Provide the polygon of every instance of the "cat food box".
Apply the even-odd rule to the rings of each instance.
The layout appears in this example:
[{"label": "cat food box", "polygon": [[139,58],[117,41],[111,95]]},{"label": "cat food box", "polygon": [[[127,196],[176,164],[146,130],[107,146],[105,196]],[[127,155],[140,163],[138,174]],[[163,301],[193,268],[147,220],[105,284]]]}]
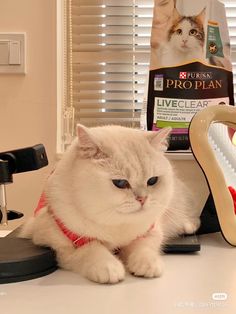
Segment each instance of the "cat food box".
[{"label": "cat food box", "polygon": [[213,105],[234,105],[233,90],[233,81],[232,66],[230,56],[230,42],[224,5],[220,1],[214,0],[155,0],[151,38],[151,55],[147,97],[141,117],[141,126],[148,130],[156,130],[168,126],[173,128],[170,140],[170,150],[185,149],[189,148],[188,126],[195,113],[204,108]]}]

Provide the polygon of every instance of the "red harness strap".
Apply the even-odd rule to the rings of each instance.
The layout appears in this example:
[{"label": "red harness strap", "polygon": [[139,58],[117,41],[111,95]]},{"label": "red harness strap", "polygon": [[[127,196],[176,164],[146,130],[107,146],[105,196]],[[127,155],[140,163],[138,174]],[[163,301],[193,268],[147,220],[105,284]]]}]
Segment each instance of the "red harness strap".
[{"label": "red harness strap", "polygon": [[[96,240],[94,238],[90,238],[79,235],[75,233],[68,229],[58,217],[56,217],[52,209],[50,207],[48,211],[50,213],[55,222],[59,228],[63,233],[73,244],[76,248],[82,247],[84,245],[89,243],[94,240]],[[45,193],[43,192],[40,198],[37,206],[34,212],[35,217],[38,213],[39,213],[42,208],[47,206],[47,203]]]},{"label": "red harness strap", "polygon": [[44,191],[41,195],[39,200],[37,206],[34,211],[34,216],[35,216],[39,213],[42,208],[47,206],[46,197]]},{"label": "red harness strap", "polygon": [[[55,222],[59,228],[63,233],[73,244],[75,248],[77,248],[81,247],[86,244],[90,243],[92,241],[96,240],[95,238],[91,238],[82,236],[75,233],[68,229],[61,220],[57,217],[55,215],[52,209],[50,207],[48,210]],[[43,191],[40,198],[37,206],[34,212],[35,217],[38,213],[39,213],[42,208],[48,206],[45,193]],[[153,224],[144,235],[138,236],[136,239],[144,238],[153,228],[154,230],[155,225]]]}]

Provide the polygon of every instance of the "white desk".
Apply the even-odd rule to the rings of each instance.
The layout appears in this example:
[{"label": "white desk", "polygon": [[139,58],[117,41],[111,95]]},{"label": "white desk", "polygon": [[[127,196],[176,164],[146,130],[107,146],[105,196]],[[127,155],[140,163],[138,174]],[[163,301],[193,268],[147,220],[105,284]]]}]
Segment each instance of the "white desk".
[{"label": "white desk", "polygon": [[[236,248],[230,247],[218,233],[199,237],[202,247],[201,252],[195,255],[164,255],[165,272],[161,278],[155,279],[148,279],[136,278],[128,274],[125,281],[116,285],[101,285],[93,283],[71,272],[59,270],[52,274],[42,278],[24,282],[0,285],[0,314],[66,314],[74,313],[85,314],[165,314],[217,313],[236,314]],[[227,293],[228,297],[226,301],[216,301],[212,300],[212,293],[221,292]]]}]

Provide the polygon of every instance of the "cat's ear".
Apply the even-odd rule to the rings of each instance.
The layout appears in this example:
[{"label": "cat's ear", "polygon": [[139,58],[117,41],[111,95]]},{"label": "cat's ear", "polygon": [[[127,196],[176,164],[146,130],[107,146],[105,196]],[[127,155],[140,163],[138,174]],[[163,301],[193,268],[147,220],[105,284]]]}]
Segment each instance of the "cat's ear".
[{"label": "cat's ear", "polygon": [[151,132],[147,132],[147,136],[150,143],[154,148],[162,151],[166,151],[168,147],[169,143],[169,137],[172,130],[172,128],[170,127],[165,127],[167,128],[163,128],[159,131]]},{"label": "cat's ear", "polygon": [[204,24],[206,13],[206,8],[204,8],[195,18],[198,23],[200,24]]},{"label": "cat's ear", "polygon": [[181,15],[177,9],[175,5],[173,12],[173,20],[175,21],[180,19],[181,17]]},{"label": "cat's ear", "polygon": [[77,124],[77,133],[79,145],[81,147],[94,147],[95,145],[94,141],[92,139],[90,134],[89,133],[89,129],[86,127],[80,124]]},{"label": "cat's ear", "polygon": [[92,135],[90,129],[80,124],[78,124],[77,127],[77,133],[79,150],[80,156],[83,158],[91,158],[98,159],[102,158],[103,153],[101,151],[98,145]]}]

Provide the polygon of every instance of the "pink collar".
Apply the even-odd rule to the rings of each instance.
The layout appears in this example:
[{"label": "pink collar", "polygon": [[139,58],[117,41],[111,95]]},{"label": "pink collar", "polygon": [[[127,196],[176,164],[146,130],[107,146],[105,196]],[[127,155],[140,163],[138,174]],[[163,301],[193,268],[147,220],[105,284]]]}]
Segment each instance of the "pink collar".
[{"label": "pink collar", "polygon": [[[55,215],[52,209],[50,207],[48,210],[55,222],[59,228],[63,233],[73,244],[75,248],[78,248],[84,246],[84,245],[89,243],[92,241],[96,240],[95,238],[91,238],[83,236],[80,235],[73,232],[67,228],[61,220],[57,217]],[[37,206],[34,212],[35,217],[38,213],[39,213],[42,208],[48,206],[45,193],[43,191],[40,198]],[[153,228],[154,230],[155,225],[153,224],[147,231],[144,235],[138,236],[137,239],[145,237]]]}]

